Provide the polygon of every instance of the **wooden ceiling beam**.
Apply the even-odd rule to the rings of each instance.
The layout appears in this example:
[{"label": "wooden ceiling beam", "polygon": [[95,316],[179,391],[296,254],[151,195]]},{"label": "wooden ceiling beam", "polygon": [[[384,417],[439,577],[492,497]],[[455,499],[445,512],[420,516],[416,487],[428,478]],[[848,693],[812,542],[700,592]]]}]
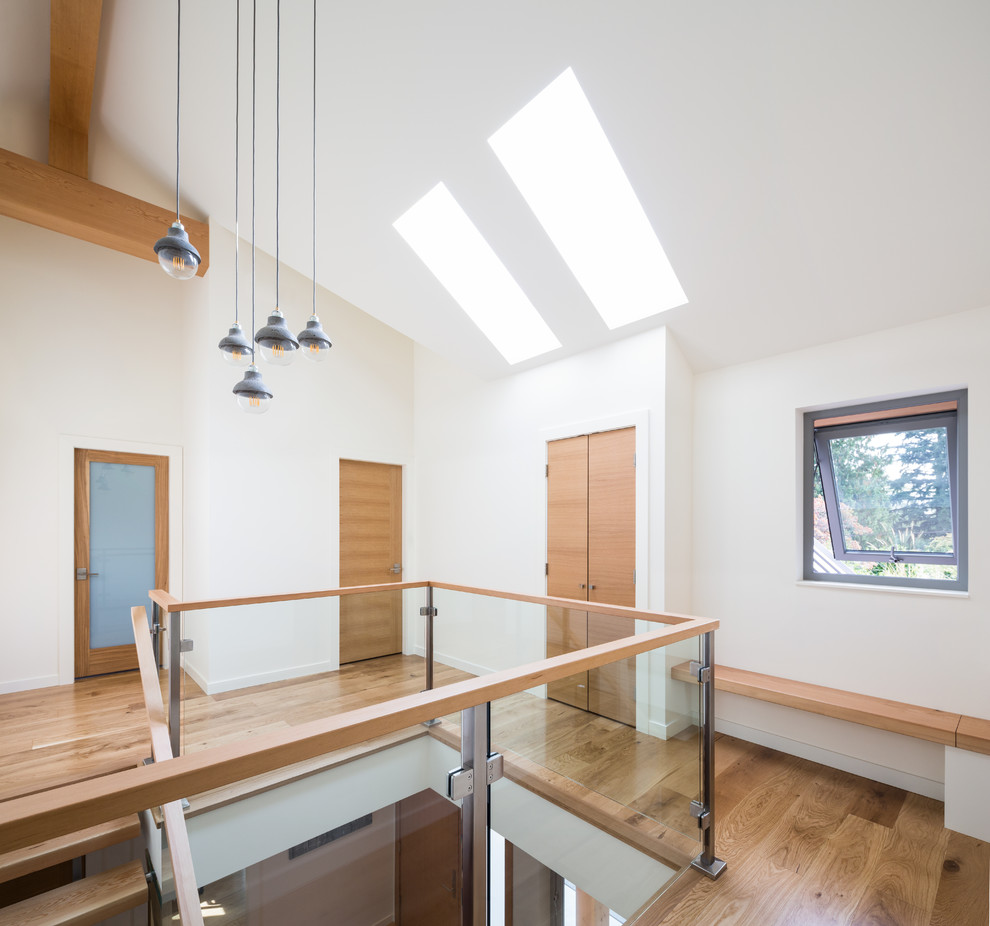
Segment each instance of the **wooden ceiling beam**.
[{"label": "wooden ceiling beam", "polygon": [[49,165],[83,178],[88,178],[89,127],[98,50],[103,0],[51,0],[50,51]]},{"label": "wooden ceiling beam", "polygon": [[[0,148],[0,213],[42,227],[147,260],[158,262],[152,246],[165,233],[175,217],[174,212],[116,191],[70,173]],[[204,276],[209,264],[209,225],[182,215],[181,220],[202,258],[197,275]]]}]

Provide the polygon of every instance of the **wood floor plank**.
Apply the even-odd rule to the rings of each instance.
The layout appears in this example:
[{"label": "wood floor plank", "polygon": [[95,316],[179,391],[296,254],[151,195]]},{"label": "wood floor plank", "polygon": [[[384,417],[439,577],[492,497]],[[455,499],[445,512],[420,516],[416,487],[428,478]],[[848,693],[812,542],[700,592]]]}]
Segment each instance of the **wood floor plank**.
[{"label": "wood floor plank", "polygon": [[956,832],[949,831],[947,845],[929,926],[982,926],[990,922],[990,844]]},{"label": "wood floor plank", "polygon": [[864,783],[862,792],[850,812],[859,817],[884,826],[893,827],[903,806],[907,792],[898,788],[878,782],[861,779]]},{"label": "wood floor plank", "polygon": [[893,828],[888,830],[872,881],[873,889],[880,893],[899,897],[912,906],[925,911],[931,910],[934,904],[938,886],[938,882],[925,874],[937,869],[944,859],[950,831],[943,828],[943,804],[918,794],[908,794]]},{"label": "wood floor plank", "polygon": [[852,923],[851,917],[870,885],[872,874],[880,855],[886,834],[885,828],[852,815],[847,815],[836,832],[829,837],[822,850],[800,878],[801,887],[780,910],[778,920],[793,926],[820,926],[824,923]]},{"label": "wood floor plank", "polygon": [[832,836],[840,827],[857,799],[857,786],[846,773],[824,768],[803,790],[788,814],[782,816],[760,849],[778,868],[791,870],[799,874],[809,868]]}]

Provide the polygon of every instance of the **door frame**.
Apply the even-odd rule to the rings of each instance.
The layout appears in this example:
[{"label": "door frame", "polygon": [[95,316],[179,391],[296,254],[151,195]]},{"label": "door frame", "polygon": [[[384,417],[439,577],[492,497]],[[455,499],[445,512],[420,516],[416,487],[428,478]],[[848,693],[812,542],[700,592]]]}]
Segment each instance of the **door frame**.
[{"label": "door frame", "polygon": [[56,583],[58,598],[57,639],[58,647],[58,685],[73,684],[75,655],[74,496],[75,449],[124,452],[169,457],[168,519],[169,523],[169,591],[177,598],[182,599],[183,536],[182,531],[183,468],[183,450],[181,446],[70,435],[59,435],[57,482],[58,494],[58,574]]}]

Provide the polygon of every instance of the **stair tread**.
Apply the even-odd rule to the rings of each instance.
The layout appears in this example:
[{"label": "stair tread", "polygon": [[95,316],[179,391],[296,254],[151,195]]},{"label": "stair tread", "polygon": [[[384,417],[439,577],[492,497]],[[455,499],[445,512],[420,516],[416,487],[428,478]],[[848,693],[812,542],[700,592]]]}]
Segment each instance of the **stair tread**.
[{"label": "stair tread", "polygon": [[103,873],[91,876],[40,895],[0,909],[0,926],[90,926],[118,913],[124,912],[147,901],[147,885],[142,864],[135,860]]},{"label": "stair tread", "polygon": [[0,854],[0,884],[62,862],[82,856],[90,852],[131,840],[140,834],[140,823],[137,815],[131,815],[49,840],[22,849]]}]

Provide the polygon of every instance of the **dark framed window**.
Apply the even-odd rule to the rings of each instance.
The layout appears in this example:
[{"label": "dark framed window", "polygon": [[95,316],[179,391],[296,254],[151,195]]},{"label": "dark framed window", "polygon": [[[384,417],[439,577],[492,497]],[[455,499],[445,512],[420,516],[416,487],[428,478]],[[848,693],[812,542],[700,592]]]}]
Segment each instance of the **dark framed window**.
[{"label": "dark framed window", "polygon": [[962,590],[967,589],[966,444],[966,390],[954,391],[810,412],[804,418],[805,483],[804,538],[804,577],[810,580]]}]

